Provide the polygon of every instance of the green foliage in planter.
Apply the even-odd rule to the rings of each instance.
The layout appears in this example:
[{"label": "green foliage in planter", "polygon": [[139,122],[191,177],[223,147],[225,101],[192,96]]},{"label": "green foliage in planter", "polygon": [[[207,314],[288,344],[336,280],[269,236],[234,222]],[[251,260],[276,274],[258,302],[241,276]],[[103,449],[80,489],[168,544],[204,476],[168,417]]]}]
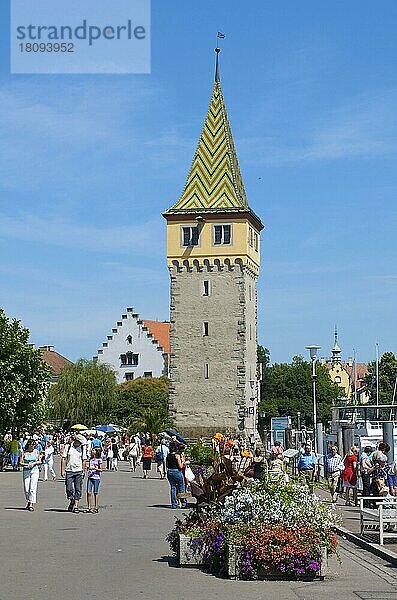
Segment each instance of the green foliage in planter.
[{"label": "green foliage in planter", "polygon": [[198,443],[189,448],[189,458],[194,464],[201,465],[211,465],[213,460],[213,456],[214,456],[212,448],[211,448],[202,444]]}]

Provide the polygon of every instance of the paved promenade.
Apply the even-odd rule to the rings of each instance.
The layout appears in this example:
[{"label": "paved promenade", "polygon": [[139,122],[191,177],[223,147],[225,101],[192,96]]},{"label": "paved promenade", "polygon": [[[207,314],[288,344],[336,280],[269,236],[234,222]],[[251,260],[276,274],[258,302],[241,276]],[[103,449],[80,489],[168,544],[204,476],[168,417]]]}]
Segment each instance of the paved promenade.
[{"label": "paved promenade", "polygon": [[116,600],[163,600],[167,598],[201,600],[240,598],[280,600],[397,600],[397,568],[344,541],[340,549],[341,564],[332,559],[330,577],[324,582],[236,582],[219,579],[195,569],[180,569],[170,555],[164,537],[179,512],[168,509],[168,483],[157,479],[142,480],[139,472],[131,475],[125,462],[118,473],[104,473],[101,502],[103,508],[99,515],[67,513],[63,481],[40,482],[38,496],[39,500],[35,513],[30,513],[22,509],[25,505],[22,489],[21,473],[0,472],[0,600],[39,600],[52,597],[58,600],[79,600],[105,598]]}]

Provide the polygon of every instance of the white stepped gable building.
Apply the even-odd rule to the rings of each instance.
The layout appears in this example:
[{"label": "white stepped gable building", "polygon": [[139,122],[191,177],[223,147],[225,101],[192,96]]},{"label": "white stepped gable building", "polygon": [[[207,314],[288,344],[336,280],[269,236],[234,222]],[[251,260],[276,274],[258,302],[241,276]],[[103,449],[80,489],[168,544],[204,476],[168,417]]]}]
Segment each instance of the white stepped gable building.
[{"label": "white stepped gable building", "polygon": [[118,383],[138,378],[168,376],[169,370],[169,356],[170,352],[169,343],[169,322],[154,321],[141,319],[133,308],[127,308],[126,312],[117,323],[98,352],[96,359],[100,362],[110,365],[116,371]]}]

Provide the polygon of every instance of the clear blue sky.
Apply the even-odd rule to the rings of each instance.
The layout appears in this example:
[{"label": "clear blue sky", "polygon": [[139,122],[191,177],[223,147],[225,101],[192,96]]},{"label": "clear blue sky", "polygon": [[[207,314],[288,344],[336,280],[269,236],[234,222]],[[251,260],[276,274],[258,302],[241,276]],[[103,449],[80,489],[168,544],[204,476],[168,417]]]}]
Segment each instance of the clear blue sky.
[{"label": "clear blue sky", "polygon": [[322,354],[329,355],[334,324],[338,324],[342,349],[346,358],[355,347],[360,361],[372,360],[376,340],[382,350],[396,351],[397,231],[397,117],[396,42],[397,3],[393,0],[377,3],[372,0],[304,0],[199,1],[152,1],[152,73],[148,75],[9,75],[7,2],[2,0],[0,16],[1,40],[0,119],[2,152],[0,162],[0,306],[31,329],[32,341],[39,345],[50,344],[69,358],[92,357],[127,306],[133,306],[145,318],[168,319],[168,274],[165,261],[165,224],[160,213],[174,203],[182,190],[208,104],[212,86],[215,37],[217,29],[226,32],[221,59],[222,85],[249,201],[266,225],[262,240],[262,267],[259,285],[259,342],[270,348],[273,362],[287,361],[311,343],[322,345]]}]

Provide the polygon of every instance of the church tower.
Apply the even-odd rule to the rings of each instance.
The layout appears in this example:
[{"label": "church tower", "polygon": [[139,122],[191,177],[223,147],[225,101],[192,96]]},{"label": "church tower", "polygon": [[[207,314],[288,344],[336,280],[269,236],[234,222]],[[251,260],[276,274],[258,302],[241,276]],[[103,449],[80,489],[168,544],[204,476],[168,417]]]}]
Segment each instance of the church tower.
[{"label": "church tower", "polygon": [[182,195],[176,203],[163,214],[167,222],[167,260],[171,281],[170,320],[171,359],[170,364],[170,412],[176,428],[188,436],[209,436],[218,431],[251,435],[255,434],[259,388],[257,377],[257,297],[256,286],[260,265],[260,233],[264,226],[248,205],[220,84],[219,69],[219,48],[217,48],[215,80],[208,112]]},{"label": "church tower", "polygon": [[341,364],[341,350],[339,346],[338,339],[338,333],[337,328],[335,325],[334,338],[334,345],[331,351],[332,355],[331,359],[331,363],[332,367],[334,367]]}]

